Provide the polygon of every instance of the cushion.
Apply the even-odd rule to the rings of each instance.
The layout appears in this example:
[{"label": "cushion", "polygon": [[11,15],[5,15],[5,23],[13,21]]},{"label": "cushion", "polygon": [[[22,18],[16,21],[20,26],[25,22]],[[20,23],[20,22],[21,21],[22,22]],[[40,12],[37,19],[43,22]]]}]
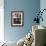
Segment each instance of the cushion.
[{"label": "cushion", "polygon": [[21,39],[17,42],[17,46],[23,46],[25,37]]}]

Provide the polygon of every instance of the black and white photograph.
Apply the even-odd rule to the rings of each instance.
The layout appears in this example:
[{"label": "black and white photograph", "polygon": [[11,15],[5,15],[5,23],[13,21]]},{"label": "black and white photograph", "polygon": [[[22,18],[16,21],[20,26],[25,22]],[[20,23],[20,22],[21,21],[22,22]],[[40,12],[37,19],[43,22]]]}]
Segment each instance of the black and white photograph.
[{"label": "black and white photograph", "polygon": [[23,26],[24,22],[24,12],[22,11],[12,11],[11,14],[11,25],[14,26]]}]

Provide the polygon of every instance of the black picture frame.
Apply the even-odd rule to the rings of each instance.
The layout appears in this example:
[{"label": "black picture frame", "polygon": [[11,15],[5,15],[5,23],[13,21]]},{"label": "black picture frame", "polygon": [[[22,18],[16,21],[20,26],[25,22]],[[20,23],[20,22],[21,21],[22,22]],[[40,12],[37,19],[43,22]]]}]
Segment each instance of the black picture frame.
[{"label": "black picture frame", "polygon": [[20,27],[24,25],[24,11],[11,11],[11,26],[14,27]]}]

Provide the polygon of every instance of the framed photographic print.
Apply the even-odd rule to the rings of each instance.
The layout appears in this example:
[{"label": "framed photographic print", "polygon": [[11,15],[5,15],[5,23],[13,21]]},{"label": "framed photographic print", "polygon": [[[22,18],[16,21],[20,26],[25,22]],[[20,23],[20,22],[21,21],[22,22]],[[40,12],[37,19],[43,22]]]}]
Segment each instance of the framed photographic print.
[{"label": "framed photographic print", "polygon": [[24,11],[11,11],[11,26],[23,26],[24,24]]}]

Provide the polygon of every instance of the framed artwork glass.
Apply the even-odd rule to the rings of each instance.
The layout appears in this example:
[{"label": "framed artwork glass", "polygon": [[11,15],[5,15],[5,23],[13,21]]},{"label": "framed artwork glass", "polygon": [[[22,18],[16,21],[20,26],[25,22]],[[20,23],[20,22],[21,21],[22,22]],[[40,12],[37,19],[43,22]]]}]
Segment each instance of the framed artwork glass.
[{"label": "framed artwork glass", "polygon": [[11,26],[23,26],[24,24],[24,11],[11,11]]}]

